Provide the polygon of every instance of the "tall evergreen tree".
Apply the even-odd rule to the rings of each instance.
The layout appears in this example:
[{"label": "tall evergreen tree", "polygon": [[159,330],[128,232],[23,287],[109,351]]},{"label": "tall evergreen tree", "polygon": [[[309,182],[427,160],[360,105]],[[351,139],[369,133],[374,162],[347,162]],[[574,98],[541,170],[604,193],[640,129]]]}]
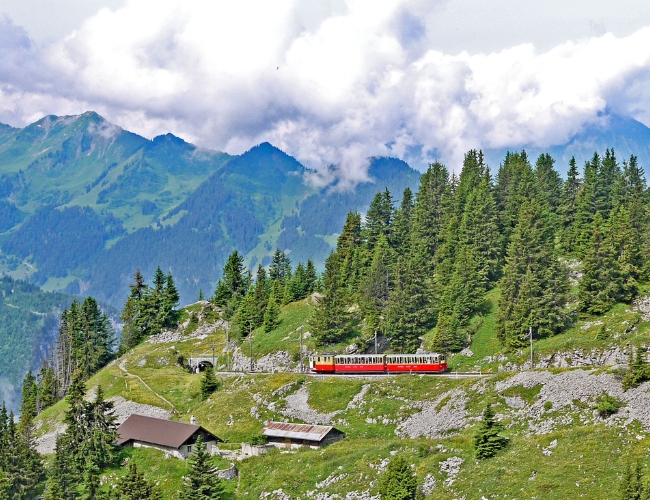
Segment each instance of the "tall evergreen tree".
[{"label": "tall evergreen tree", "polygon": [[477,459],[485,459],[493,457],[498,451],[506,446],[508,442],[507,438],[500,435],[501,425],[495,419],[495,413],[490,404],[488,404],[482,415],[482,420],[476,433],[474,439],[474,446]]},{"label": "tall evergreen tree", "polygon": [[265,312],[264,316],[264,320],[263,324],[265,333],[268,333],[275,329],[279,324],[279,317],[280,309],[278,304],[275,298],[275,294],[271,293]]},{"label": "tall evergreen tree", "polygon": [[576,221],[576,215],[579,195],[581,186],[581,182],[575,159],[576,158],[572,157],[569,164],[569,169],[567,173],[567,178],[563,185],[561,201],[561,205],[559,209],[560,217],[560,243],[564,253],[570,255],[574,255],[576,248],[578,236]]},{"label": "tall evergreen tree", "polygon": [[222,481],[213,473],[212,468],[209,462],[209,455],[206,449],[206,445],[199,435],[196,442],[192,453],[188,458],[188,470],[184,485],[180,495],[181,500],[221,500],[225,495]]},{"label": "tall evergreen tree", "polygon": [[342,340],[349,333],[351,326],[351,320],[345,300],[346,296],[341,284],[340,259],[337,253],[331,253],[325,264],[325,271],[323,277],[323,293],[315,307],[309,323],[318,344],[322,346],[336,343]]},{"label": "tall evergreen tree", "polygon": [[497,315],[496,330],[497,335],[508,348],[518,348],[528,343],[529,328],[533,328],[535,334],[542,336],[553,335],[561,329],[565,321],[563,311],[566,303],[569,286],[567,271],[557,258],[554,246],[554,234],[538,201],[532,200],[523,204],[518,224],[513,233],[508,249],[503,275],[500,281],[501,293]]}]

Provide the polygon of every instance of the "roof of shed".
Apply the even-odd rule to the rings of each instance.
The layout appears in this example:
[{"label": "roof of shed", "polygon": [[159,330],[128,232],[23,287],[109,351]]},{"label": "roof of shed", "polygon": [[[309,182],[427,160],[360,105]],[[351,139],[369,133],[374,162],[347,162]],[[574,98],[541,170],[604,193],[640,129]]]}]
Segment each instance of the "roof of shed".
[{"label": "roof of shed", "polygon": [[280,422],[268,422],[262,432],[267,436],[272,437],[280,437],[300,439],[314,441],[321,441],[330,431],[335,430],[341,432],[331,426],[327,426],[304,424],[296,424]]},{"label": "roof of shed", "polygon": [[[117,429],[118,437],[116,444],[121,445],[131,440],[139,441],[178,449],[182,445],[198,431],[203,428],[201,426],[154,418],[136,414],[133,414]],[[202,430],[219,441],[221,440],[204,429]]]}]

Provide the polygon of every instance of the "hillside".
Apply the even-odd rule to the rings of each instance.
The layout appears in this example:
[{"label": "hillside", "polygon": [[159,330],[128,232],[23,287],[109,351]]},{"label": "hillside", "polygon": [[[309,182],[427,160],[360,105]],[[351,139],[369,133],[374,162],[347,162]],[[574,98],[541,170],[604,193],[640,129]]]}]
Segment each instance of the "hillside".
[{"label": "hillside", "polygon": [[[509,355],[498,345],[486,343],[485,338],[494,333],[485,327],[476,334],[470,346],[476,357],[492,356],[500,361],[481,367],[492,376],[460,379],[403,375],[370,379],[328,378],[270,371],[295,370],[298,352],[298,326],[304,325],[313,308],[310,299],[284,306],[278,330],[266,335],[261,329],[253,332],[254,369],[268,372],[264,374],[233,373],[221,376],[222,387],[205,401],[200,401],[200,375],[190,374],[177,363],[180,356],[210,355],[214,343],[218,364],[224,365],[225,332],[217,327],[204,302],[185,309],[185,318],[194,313],[199,319],[198,325],[187,322],[177,330],[159,335],[110,364],[88,382],[90,390],[99,384],[116,403],[121,420],[134,410],[187,422],[193,414],[200,424],[226,441],[221,447],[225,454],[214,465],[225,469],[241,441],[249,442],[268,420],[331,424],[346,432],[346,439],[322,450],[304,450],[291,454],[277,452],[236,462],[240,477],[226,488],[237,497],[274,498],[332,498],[349,494],[376,496],[379,476],[396,453],[404,454],[413,466],[424,493],[441,498],[575,498],[616,498],[620,477],[628,461],[639,457],[645,464],[650,417],[647,383],[623,393],[619,366],[600,366],[499,373],[498,364],[516,363],[527,356]],[[604,319],[614,333],[596,349],[605,352],[647,342],[650,338],[650,316],[619,306]],[[122,452],[162,486],[166,498],[172,499],[182,483],[183,462],[164,458],[162,451],[133,449]],[[494,459],[478,461],[473,456],[472,437],[487,401],[491,401],[511,443]],[[41,435],[59,428],[65,404],[61,402],[38,416]],[[615,415],[603,418],[595,411],[596,401],[603,391],[627,404]],[[249,367],[248,342],[234,342],[234,368]],[[569,333],[556,337],[555,352],[568,352],[577,347],[575,334]],[[586,317],[575,325],[576,330],[593,339],[594,318]],[[544,340],[535,342],[536,364],[547,358]],[[625,334],[614,330],[629,324],[630,314],[638,314],[636,328]],[[105,473],[111,482],[123,474],[123,469],[114,469]],[[313,338],[305,334],[307,351],[315,352]],[[460,369],[465,352],[452,359],[452,365]],[[597,346],[584,344],[596,364],[600,364],[591,349]],[[492,313],[484,317],[484,326],[494,323]],[[622,453],[603,453],[603,445],[609,450],[626,450]],[[42,447],[53,441],[42,438]]]},{"label": "hillside", "polygon": [[377,158],[372,161],[369,172],[370,181],[350,191],[311,188],[305,179],[306,167],[266,142],[239,156],[200,149],[170,134],[149,140],[116,127],[92,111],[78,116],[46,117],[23,129],[3,128],[0,141],[0,271],[35,282],[45,289],[92,295],[119,308],[122,304],[130,279],[138,267],[149,277],[158,265],[175,273],[183,304],[195,300],[200,289],[210,294],[228,254],[235,248],[246,254],[250,266],[266,260],[277,246],[290,253],[294,263],[312,258],[320,267],[331,250],[331,242],[350,210],[366,210],[375,192],[388,187],[398,198],[406,186],[415,189],[420,175],[398,159]]},{"label": "hillside", "polygon": [[28,369],[38,370],[42,360],[56,338],[60,313],[72,302],[73,297],[59,293],[44,292],[37,286],[18,280],[3,275],[0,279],[0,399],[6,402],[10,409],[16,410],[20,399],[20,390],[23,378]]}]

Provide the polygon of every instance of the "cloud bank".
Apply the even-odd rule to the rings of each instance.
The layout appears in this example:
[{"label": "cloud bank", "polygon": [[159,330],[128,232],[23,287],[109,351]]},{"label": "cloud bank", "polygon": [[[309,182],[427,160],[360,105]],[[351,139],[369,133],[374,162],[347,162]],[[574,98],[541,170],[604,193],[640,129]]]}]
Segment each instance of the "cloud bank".
[{"label": "cloud bank", "polygon": [[630,115],[650,125],[650,26],[622,37],[608,33],[567,41],[540,51],[530,42],[495,51],[446,53],[435,49],[435,22],[447,2],[412,0],[332,0],[317,3],[300,0],[219,2],[156,0],[128,0],[122,9],[102,9],[63,40],[39,46],[7,17],[0,24],[0,120],[19,126],[48,114],[76,114],[92,109],[125,128],[150,137],[170,131],[198,145],[238,154],[266,140],[291,154],[308,166],[323,171],[322,180],[337,177],[351,183],[366,178],[367,158],[378,155],[398,156],[419,167],[438,158],[456,167],[467,149],[513,147],[527,144],[543,147],[562,143],[609,111]]}]

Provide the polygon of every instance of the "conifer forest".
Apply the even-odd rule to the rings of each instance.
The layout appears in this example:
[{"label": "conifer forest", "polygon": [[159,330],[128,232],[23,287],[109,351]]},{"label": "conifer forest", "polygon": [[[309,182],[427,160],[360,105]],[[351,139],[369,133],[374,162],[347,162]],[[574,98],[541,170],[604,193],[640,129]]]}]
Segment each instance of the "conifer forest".
[{"label": "conifer forest", "polygon": [[[312,304],[301,326],[313,337],[314,352],[344,352],[353,341],[357,352],[370,352],[378,335],[385,339],[384,353],[440,352],[452,355],[470,347],[485,315],[492,314],[494,324],[490,334],[505,353],[515,353],[536,341],[562,335],[583,317],[601,317],[618,304],[631,304],[650,279],[650,198],[643,171],[634,155],[621,161],[610,148],[602,155],[595,153],[581,171],[572,159],[565,179],[548,153],[531,160],[524,151],[507,154],[494,173],[486,166],[482,151],[468,151],[457,175],[440,162],[429,165],[414,193],[408,186],[401,194],[378,188],[366,214],[350,211],[321,272],[312,261],[292,263],[290,254],[276,249],[267,265],[250,269],[242,252],[232,251],[212,291],[200,291],[198,305],[228,328],[231,341],[253,340],[273,335],[286,321],[286,308],[297,303]],[[165,498],[162,488],[144,474],[135,461],[118,463],[121,455],[114,444],[118,429],[113,404],[97,381],[90,393],[86,385],[101,371],[162,332],[195,329],[199,320],[193,309],[179,309],[179,295],[172,274],[158,267],[149,284],[138,269],[122,306],[120,336],[95,298],[76,299],[61,313],[57,337],[37,374],[29,372],[23,382],[19,420],[3,406],[0,412],[0,498],[30,499],[42,494],[45,500]],[[202,442],[197,442],[176,498],[188,499],[229,498],[232,493],[212,472],[211,458]],[[490,400],[481,403],[482,420],[469,443],[478,464],[502,455],[513,446]],[[409,466],[405,452],[392,461],[377,483],[383,498],[415,499],[423,492]],[[57,435],[54,454],[45,459],[36,451],[37,421],[49,408],[59,408],[65,430]],[[629,368],[623,380],[623,391],[632,390],[650,378],[650,371],[640,348],[629,351]],[[209,366],[196,387],[196,400],[206,406],[230,383]],[[603,418],[616,414],[626,404],[603,391],[596,403]],[[629,464],[621,489],[646,491],[640,470]],[[122,470],[109,488],[102,478],[108,471]],[[489,313],[486,297],[496,291],[496,311]],[[175,362],[188,373],[182,355]],[[120,362],[124,380],[130,375]]]}]

